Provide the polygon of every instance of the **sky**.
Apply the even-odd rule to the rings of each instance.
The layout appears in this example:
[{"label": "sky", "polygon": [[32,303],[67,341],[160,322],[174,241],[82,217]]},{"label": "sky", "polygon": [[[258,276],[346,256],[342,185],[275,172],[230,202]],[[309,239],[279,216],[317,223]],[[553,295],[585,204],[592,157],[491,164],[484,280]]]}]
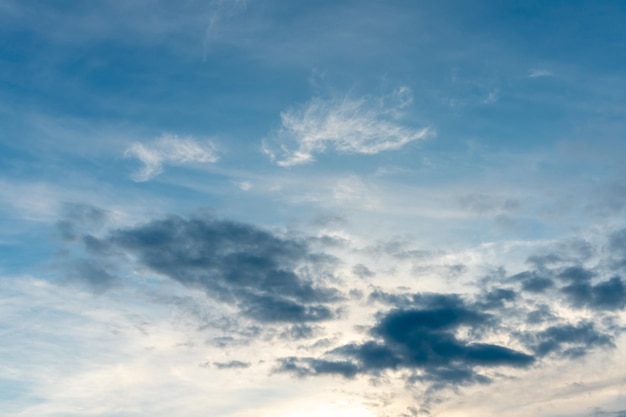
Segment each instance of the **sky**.
[{"label": "sky", "polygon": [[626,413],[626,143],[626,3],[622,1],[448,0],[434,1],[140,0],[0,0],[0,408],[6,417],[206,417],[625,417]]}]

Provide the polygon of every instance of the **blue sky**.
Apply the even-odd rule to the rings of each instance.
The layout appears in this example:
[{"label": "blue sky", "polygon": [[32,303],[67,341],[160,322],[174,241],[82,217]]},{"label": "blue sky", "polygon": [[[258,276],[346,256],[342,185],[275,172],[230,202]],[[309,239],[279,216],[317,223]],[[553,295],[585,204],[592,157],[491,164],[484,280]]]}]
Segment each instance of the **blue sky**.
[{"label": "blue sky", "polygon": [[169,2],[156,0],[71,2],[0,0],[0,332],[0,406],[5,416],[92,416],[343,417],[468,416],[626,416],[624,313],[626,306],[626,173],[624,169],[626,6],[622,1],[446,1],[434,2],[226,0]]}]

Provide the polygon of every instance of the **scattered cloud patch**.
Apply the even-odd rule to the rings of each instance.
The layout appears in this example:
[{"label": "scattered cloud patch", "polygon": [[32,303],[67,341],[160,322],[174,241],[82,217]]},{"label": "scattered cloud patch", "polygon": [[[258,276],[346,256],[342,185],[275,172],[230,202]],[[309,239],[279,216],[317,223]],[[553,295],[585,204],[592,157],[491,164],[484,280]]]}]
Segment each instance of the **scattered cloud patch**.
[{"label": "scattered cloud patch", "polygon": [[247,181],[243,181],[241,182],[237,182],[236,185],[240,190],[245,191],[249,191],[253,186],[251,182]]},{"label": "scattered cloud patch", "polygon": [[227,362],[213,362],[213,364],[216,368],[221,369],[243,369],[248,368],[252,365],[248,362],[246,362],[235,360]]},{"label": "scattered cloud patch", "polygon": [[301,323],[328,320],[336,317],[336,311],[330,306],[343,298],[338,290],[324,284],[332,275],[336,260],[331,256],[312,252],[306,239],[283,237],[247,224],[225,221],[196,218],[189,219],[173,216],[162,220],[156,220],[134,227],[115,230],[105,237],[84,236],[82,240],[86,248],[96,260],[127,254],[133,255],[141,267],[151,270],[189,287],[202,289],[209,297],[238,307],[241,313],[259,322]]},{"label": "scattered cloud patch", "polygon": [[587,352],[595,347],[614,347],[613,338],[609,335],[601,334],[595,327],[593,323],[587,322],[582,322],[575,325],[569,324],[552,326],[529,337],[535,340],[530,343],[534,351],[537,356],[543,356],[553,354],[563,357],[575,357],[584,356]]},{"label": "scattered cloud patch", "polygon": [[482,102],[484,104],[491,104],[497,102],[499,98],[499,92],[496,90],[494,90],[489,92]]},{"label": "scattered cloud patch", "polygon": [[[537,294],[549,292],[554,289],[558,288],[559,292],[564,295],[568,302],[575,308],[586,308],[600,311],[617,310],[623,310],[626,306],[626,287],[623,280],[619,275],[615,275],[605,280],[598,280],[596,272],[579,265],[553,269],[543,266],[537,270],[525,271],[510,277],[508,281],[521,283],[521,287],[525,292]],[[550,257],[551,262],[557,262],[565,257],[559,256]],[[561,281],[564,285],[557,287],[557,281]]]},{"label": "scattered cloud patch", "polygon": [[358,374],[359,368],[353,363],[349,361],[334,361],[311,358],[305,358],[289,357],[278,360],[279,364],[274,371],[279,372],[289,372],[301,377],[317,375],[339,375],[348,378],[353,378]]},{"label": "scattered cloud patch", "polygon": [[529,72],[528,77],[531,78],[551,77],[555,75],[554,74],[553,72],[546,69],[541,69],[537,68],[539,69],[533,69]]},{"label": "scattered cloud patch", "polygon": [[424,139],[433,134],[432,128],[415,129],[403,123],[405,109],[412,101],[412,94],[409,88],[402,87],[390,95],[381,97],[366,96],[359,98],[346,97],[329,99],[315,98],[298,108],[291,108],[281,113],[281,126],[273,136],[263,142],[263,151],[279,166],[287,167],[314,162],[315,155],[331,150],[341,153],[374,154],[385,151],[396,150],[413,141]]},{"label": "scattered cloud patch", "polygon": [[515,275],[511,277],[511,281],[521,282],[522,288],[525,291],[532,293],[541,293],[553,287],[555,282],[552,279],[542,275],[540,272],[534,271],[526,271]]},{"label": "scattered cloud patch", "polygon": [[169,134],[165,134],[150,143],[145,143],[135,142],[125,150],[124,156],[128,158],[137,158],[144,166],[132,175],[133,180],[139,182],[144,182],[149,180],[160,174],[163,170],[163,166],[167,164],[180,165],[191,163],[215,163],[218,159],[216,149],[213,143],[209,141],[199,142],[190,137],[180,137],[176,135]]},{"label": "scattered cloud patch", "polygon": [[572,304],[578,307],[586,307],[599,310],[617,310],[626,308],[626,289],[623,281],[620,276],[615,276],[606,281],[601,282],[594,285],[588,282],[576,282],[562,288],[561,291],[567,295]]},{"label": "scattered cloud patch", "polygon": [[[379,319],[369,332],[373,339],[359,343],[351,343],[338,347],[326,353],[331,357],[340,359],[285,358],[279,361],[278,371],[294,373],[299,376],[317,375],[325,373],[333,373],[350,378],[358,373],[378,375],[387,370],[407,370],[412,372],[408,378],[408,382],[423,381],[435,388],[489,382],[489,378],[479,373],[476,368],[503,367],[525,368],[536,362],[533,355],[501,345],[479,341],[480,333],[497,324],[497,317],[483,312],[483,305],[466,303],[459,296],[447,294],[414,294],[405,298],[392,296],[384,300],[390,303],[398,303],[401,307],[379,314]],[[513,300],[513,293],[503,290],[490,298]],[[470,336],[460,337],[463,328]]]},{"label": "scattered cloud patch", "polygon": [[102,293],[111,288],[118,282],[118,278],[113,275],[107,270],[106,266],[100,265],[99,263],[86,260],[76,262],[73,266],[73,274],[74,280],[86,283],[93,292],[98,294]]}]

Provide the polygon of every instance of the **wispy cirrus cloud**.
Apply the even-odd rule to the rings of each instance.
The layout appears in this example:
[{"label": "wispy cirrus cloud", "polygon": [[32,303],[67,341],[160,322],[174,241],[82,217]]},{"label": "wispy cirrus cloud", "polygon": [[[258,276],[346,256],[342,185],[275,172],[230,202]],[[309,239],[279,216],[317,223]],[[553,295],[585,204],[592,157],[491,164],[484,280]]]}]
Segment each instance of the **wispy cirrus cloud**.
[{"label": "wispy cirrus cloud", "polygon": [[133,180],[140,182],[145,182],[160,174],[163,170],[163,165],[168,164],[178,165],[190,163],[214,163],[219,159],[216,150],[215,145],[209,141],[199,142],[190,137],[181,137],[171,134],[164,134],[154,141],[146,144],[137,141],[124,151],[124,156],[128,158],[134,157],[142,161],[143,167],[132,175]]},{"label": "wispy cirrus cloud", "polygon": [[417,129],[404,123],[404,110],[412,101],[412,93],[408,87],[401,87],[389,95],[380,97],[368,96],[357,98],[346,97],[326,99],[314,98],[298,108],[291,108],[281,113],[281,127],[268,139],[263,142],[263,151],[280,166],[286,167],[314,162],[316,154],[332,150],[342,153],[375,154],[390,150],[396,150],[413,141],[424,139],[433,134],[433,130],[429,127]]},{"label": "wispy cirrus cloud", "polygon": [[538,69],[533,69],[529,72],[528,77],[531,78],[550,77],[555,76],[553,72],[549,70],[540,68],[536,68]]}]

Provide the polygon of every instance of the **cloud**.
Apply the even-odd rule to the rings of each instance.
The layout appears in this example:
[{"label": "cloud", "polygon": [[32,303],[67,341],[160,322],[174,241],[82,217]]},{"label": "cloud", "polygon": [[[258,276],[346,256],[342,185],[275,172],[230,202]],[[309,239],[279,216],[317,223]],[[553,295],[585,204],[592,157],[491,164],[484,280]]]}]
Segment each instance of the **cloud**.
[{"label": "cloud", "polygon": [[531,344],[532,348],[536,355],[543,356],[550,354],[554,354],[564,357],[575,357],[582,356],[595,347],[613,347],[613,337],[605,335],[597,331],[593,323],[587,322],[582,322],[576,325],[569,324],[552,326],[528,337],[535,340]]},{"label": "cloud", "polygon": [[[375,338],[361,343],[352,343],[340,346],[327,353],[342,360],[325,360],[319,363],[309,358],[288,358],[281,360],[278,370],[295,373],[300,376],[333,373],[351,377],[356,373],[378,374],[386,370],[410,370],[414,372],[409,379],[428,382],[434,386],[461,385],[472,382],[488,382],[488,378],[478,373],[474,368],[497,367],[504,366],[522,368],[532,365],[535,360],[534,356],[508,347],[476,340],[481,331],[494,325],[495,318],[481,311],[481,306],[466,304],[459,296],[444,294],[413,294],[413,306],[393,309],[379,316],[378,322],[368,332]],[[469,329],[472,339],[460,338],[460,329]],[[512,299],[511,294],[500,290],[495,298]]]},{"label": "cloud", "polygon": [[361,278],[366,278],[375,276],[376,274],[372,271],[365,265],[361,264],[356,264],[352,269],[353,274]]},{"label": "cloud", "polygon": [[554,73],[548,70],[544,69],[534,69],[529,72],[528,77],[531,78],[550,77],[554,76]]},{"label": "cloud", "polygon": [[587,307],[599,310],[611,310],[624,309],[626,306],[626,290],[624,283],[620,277],[616,276],[602,282],[593,285],[587,282],[575,282],[562,288],[561,291],[568,296],[573,305],[580,307]]},{"label": "cloud", "polygon": [[263,142],[263,151],[280,166],[286,167],[314,162],[316,154],[332,150],[341,153],[374,154],[390,150],[396,150],[413,141],[424,139],[433,133],[430,128],[415,129],[402,124],[403,110],[412,102],[411,91],[406,87],[402,87],[389,96],[377,97],[367,96],[355,99],[348,97],[329,99],[315,98],[298,108],[289,109],[281,113],[281,126],[273,136]]},{"label": "cloud", "polygon": [[180,137],[176,135],[169,134],[165,134],[148,144],[137,142],[133,143],[130,147],[125,150],[124,156],[128,158],[133,157],[138,159],[144,166],[132,175],[133,180],[140,182],[145,182],[160,174],[163,170],[163,165],[167,164],[180,165],[190,163],[215,163],[218,159],[215,147],[209,140],[201,143],[189,137]]},{"label": "cloud", "polygon": [[76,239],[79,233],[78,228],[83,230],[94,230],[99,228],[104,225],[110,214],[106,211],[90,205],[70,203],[66,203],[63,207],[64,220],[59,220],[56,224],[59,233],[62,239],[69,241]]},{"label": "cloud", "polygon": [[[621,277],[616,275],[604,281],[593,281],[597,273],[579,265],[565,267],[560,270],[550,269],[543,266],[539,270],[525,271],[510,277],[509,281],[521,283],[522,289],[526,292],[537,294],[544,293],[556,288],[555,279],[567,284],[558,288],[561,294],[564,294],[571,305],[577,308],[588,308],[601,311],[625,309],[626,305],[626,287]],[[555,256],[553,260],[560,261],[563,256]],[[545,259],[540,264],[546,264]]]},{"label": "cloud", "polygon": [[211,3],[212,11],[208,20],[209,20],[205,33],[204,46],[204,59],[206,60],[210,45],[219,38],[221,27],[226,19],[226,22],[238,14],[246,11],[249,0],[219,0]]},{"label": "cloud", "polygon": [[353,378],[359,372],[359,368],[353,363],[349,361],[333,361],[311,358],[304,358],[288,357],[279,359],[279,366],[274,370],[277,372],[287,372],[292,373],[300,377],[329,374],[341,375],[346,378]]},{"label": "cloud", "polygon": [[528,292],[535,293],[542,293],[554,286],[554,281],[549,278],[544,276],[536,271],[526,271],[515,275],[510,278],[511,281],[516,281],[521,282],[523,290]]},{"label": "cloud", "polygon": [[118,282],[118,278],[108,272],[105,266],[85,260],[77,262],[73,265],[74,272],[73,278],[82,282],[84,282],[96,293],[102,293],[111,288]]},{"label": "cloud", "polygon": [[244,362],[236,360],[231,360],[233,361],[225,362],[213,362],[213,364],[216,368],[221,369],[237,369],[248,368],[252,365],[248,362]]},{"label": "cloud", "polygon": [[329,305],[342,299],[338,290],[323,285],[323,281],[332,274],[335,259],[327,255],[312,252],[304,239],[281,237],[247,224],[225,221],[201,219],[189,219],[174,216],[161,220],[156,220],[134,227],[115,230],[102,239],[89,235],[82,238],[83,243],[96,259],[110,257],[120,253],[133,255],[140,266],[151,270],[189,287],[202,289],[209,296],[217,300],[236,305],[242,313],[259,322],[286,322],[295,323],[327,320],[335,317],[336,313]]}]

